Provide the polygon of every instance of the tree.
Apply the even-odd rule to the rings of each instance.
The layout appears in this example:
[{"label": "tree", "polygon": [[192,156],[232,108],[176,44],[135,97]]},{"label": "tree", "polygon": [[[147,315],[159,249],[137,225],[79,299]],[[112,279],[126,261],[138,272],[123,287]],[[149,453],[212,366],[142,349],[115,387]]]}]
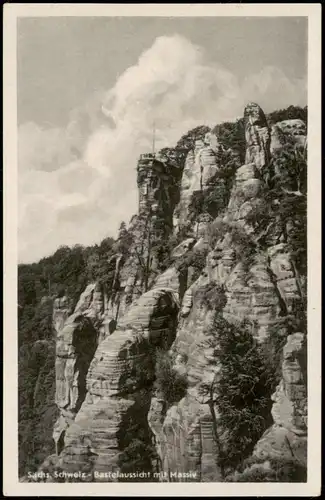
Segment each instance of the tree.
[{"label": "tree", "polygon": [[300,461],[293,457],[291,459],[280,457],[268,457],[267,461],[265,458],[259,459],[255,456],[244,461],[239,470],[234,473],[227,476],[225,480],[229,482],[284,482],[288,483],[295,482],[307,482],[307,468]]},{"label": "tree", "polygon": [[299,276],[306,275],[307,271],[307,144],[304,146],[297,144],[291,138],[286,136],[283,140],[283,148],[274,153],[270,167],[273,173],[263,195],[264,204],[260,206],[260,210],[256,210],[254,216],[259,224],[264,223],[264,228],[267,228],[267,232],[277,231],[279,240],[282,239],[287,245],[298,272]]},{"label": "tree", "polygon": [[192,129],[184,135],[181,138],[177,143],[176,148],[176,149],[183,150],[187,152],[188,152],[193,149],[194,149],[196,140],[203,140],[206,134],[207,133],[211,131],[210,127],[203,125],[193,128]]},{"label": "tree", "polygon": [[145,230],[144,228],[140,249],[134,246],[134,251],[137,258],[138,264],[140,270],[141,278],[141,286],[144,292],[148,291],[149,285],[149,280],[152,260],[151,259],[151,234],[150,221],[148,216],[145,223]]},{"label": "tree", "polygon": [[307,186],[307,142],[304,146],[300,144],[295,143],[294,139],[287,136],[282,137],[283,147],[274,153],[272,160],[272,165],[274,173],[273,183],[286,194],[297,196],[306,196]]},{"label": "tree", "polygon": [[131,247],[133,243],[134,239],[132,232],[126,228],[126,226],[125,222],[122,222],[119,229],[117,242],[115,246],[117,251],[118,252],[122,254],[125,260],[128,256],[129,256]]},{"label": "tree", "polygon": [[[250,454],[256,442],[267,427],[270,411],[270,397],[277,382],[272,372],[264,361],[258,345],[254,339],[251,331],[252,325],[245,321],[237,325],[229,324],[218,311],[215,317],[214,323],[210,331],[209,346],[213,348],[214,354],[210,363],[217,369],[213,380],[209,383],[202,384],[201,391],[207,398],[211,413],[218,452],[218,464],[225,475],[230,470],[234,470],[243,459]],[[216,417],[215,406],[218,410],[218,418]]]},{"label": "tree", "polygon": [[42,460],[53,451],[52,429],[57,415],[57,408],[54,401],[55,383],[55,334],[52,323],[54,298],[66,295],[71,300],[73,308],[90,279],[97,279],[103,283],[109,284],[115,269],[115,263],[109,263],[109,259],[113,252],[113,239],[105,238],[100,244],[84,248],[78,244],[73,247],[62,246],[52,255],[41,259],[38,263],[18,265],[18,341],[19,353],[18,358],[19,386],[19,471],[21,475],[36,469]]},{"label": "tree", "polygon": [[97,248],[88,258],[87,263],[87,277],[89,281],[95,281],[106,289],[106,291],[109,291],[113,282],[115,273],[115,260],[110,258],[114,255],[112,251],[108,253],[102,253],[101,249]]},{"label": "tree", "polygon": [[124,238],[126,236],[127,232],[126,223],[123,221],[122,221],[119,228],[118,233],[118,240],[120,240]]},{"label": "tree", "polygon": [[167,405],[169,406],[183,398],[185,396],[188,384],[186,375],[181,375],[173,368],[173,360],[169,353],[161,349],[157,349],[156,354],[156,368],[155,366],[156,373],[155,388],[160,395],[162,395]]},{"label": "tree", "polygon": [[176,261],[175,266],[179,273],[186,273],[190,267],[194,272],[192,278],[193,282],[197,279],[206,265],[206,258],[208,249],[199,250],[193,249],[186,253]]},{"label": "tree", "polygon": [[308,114],[308,109],[306,105],[303,109],[302,107],[290,105],[288,108],[275,111],[268,114],[267,118],[270,125],[274,124],[280,121],[291,119],[300,119],[307,124]]},{"label": "tree", "polygon": [[136,256],[141,276],[141,288],[144,292],[148,291],[150,283],[150,279],[154,270],[154,249],[157,242],[153,229],[152,210],[150,205],[149,209],[145,216],[140,219],[138,228],[141,232],[141,241],[139,242],[139,246],[135,245],[132,248]]},{"label": "tree", "polygon": [[242,118],[232,122],[225,122],[221,124],[214,127],[213,131],[217,136],[220,143],[225,151],[232,151],[234,155],[238,158],[239,165],[245,163],[245,153],[246,149],[245,132],[244,119]]}]

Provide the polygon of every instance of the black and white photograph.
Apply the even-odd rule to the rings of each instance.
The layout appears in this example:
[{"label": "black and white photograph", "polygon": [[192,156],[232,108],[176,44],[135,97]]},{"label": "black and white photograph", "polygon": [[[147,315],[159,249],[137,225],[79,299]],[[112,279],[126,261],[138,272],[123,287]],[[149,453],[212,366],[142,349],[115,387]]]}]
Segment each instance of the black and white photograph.
[{"label": "black and white photograph", "polygon": [[[15,17],[15,84],[12,113],[16,133],[10,152],[17,165],[15,179],[5,158],[5,186],[17,196],[16,210],[7,224],[17,234],[12,287],[16,287],[12,311],[15,327],[5,327],[5,343],[11,343],[12,358],[5,353],[5,365],[18,368],[4,383],[17,410],[9,416],[17,448],[11,471],[22,491],[47,492],[47,496],[75,490],[84,495],[103,483],[138,496],[141,488],[155,496],[165,488],[175,488],[175,496],[207,493],[217,496],[228,488],[239,497],[251,483],[261,497],[267,485],[284,494],[291,485],[298,496],[313,480],[315,497],[320,493],[320,424],[317,403],[319,378],[320,327],[317,323],[320,269],[317,259],[318,217],[309,210],[320,211],[320,170],[318,116],[320,94],[309,89],[311,67],[311,58],[309,14],[289,13],[265,15],[261,3],[256,15],[243,4],[238,13],[229,5],[229,15],[209,14],[209,4],[201,14],[174,15],[171,3],[156,15],[152,4],[133,5],[133,10],[100,15],[89,3],[87,14],[65,13],[63,4],[44,4],[40,14],[34,10]],[[314,19],[321,15],[316,5],[309,6]]]}]

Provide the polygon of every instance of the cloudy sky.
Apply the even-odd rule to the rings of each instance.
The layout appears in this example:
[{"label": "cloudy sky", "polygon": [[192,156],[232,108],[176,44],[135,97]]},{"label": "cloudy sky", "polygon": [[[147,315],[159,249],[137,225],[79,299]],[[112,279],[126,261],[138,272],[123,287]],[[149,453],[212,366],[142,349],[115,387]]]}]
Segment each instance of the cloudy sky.
[{"label": "cloudy sky", "polygon": [[32,262],[52,253],[61,245],[92,244],[109,235],[114,236],[121,221],[128,221],[137,210],[136,161],[141,152],[150,151],[152,122],[156,123],[158,147],[175,144],[182,134],[200,124],[212,125],[241,116],[246,103],[251,100],[259,103],[266,112],[293,104],[305,106],[307,102],[307,21],[302,18],[96,18],[21,18],[18,23],[18,122],[19,262]]}]

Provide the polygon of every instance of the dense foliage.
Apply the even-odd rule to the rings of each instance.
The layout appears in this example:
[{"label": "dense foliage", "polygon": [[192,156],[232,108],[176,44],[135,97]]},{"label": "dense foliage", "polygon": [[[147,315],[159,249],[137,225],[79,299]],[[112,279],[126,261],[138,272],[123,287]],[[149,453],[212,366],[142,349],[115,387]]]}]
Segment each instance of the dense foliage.
[{"label": "dense foliage", "polygon": [[225,122],[214,127],[213,131],[217,136],[224,150],[227,151],[231,150],[238,158],[241,165],[245,162],[245,148],[246,150],[245,136],[244,119],[242,118],[232,122]]},{"label": "dense foliage", "polygon": [[186,154],[195,147],[195,142],[198,140],[204,140],[205,134],[211,131],[210,127],[202,125],[195,128],[191,130],[187,133],[181,137],[181,138],[177,143],[175,148],[184,151]]},{"label": "dense foliage", "polygon": [[173,359],[169,353],[158,348],[156,355],[156,375],[155,386],[157,393],[163,397],[167,404],[170,405],[180,400],[185,396],[187,387],[187,377],[178,373],[173,366]]},{"label": "dense foliage", "polygon": [[[153,480],[151,475],[145,478],[137,477],[140,471],[150,473],[153,471],[153,463],[158,459],[155,448],[153,444],[152,434],[149,428],[146,416],[148,410],[147,406],[148,404],[147,397],[144,393],[138,402],[138,406],[133,408],[126,414],[122,423],[125,427],[123,431],[119,431],[117,436],[120,450],[122,450],[118,457],[118,463],[121,474],[130,474],[128,479],[121,477],[121,481],[141,482]],[[135,477],[131,477],[133,473]]]},{"label": "dense foliage", "polygon": [[255,456],[253,459],[245,461],[236,473],[229,475],[226,479],[227,482],[284,482],[288,483],[297,482],[307,482],[307,472],[306,467],[293,457],[289,459],[271,457],[266,460],[261,459],[258,461]]},{"label": "dense foliage", "polygon": [[269,425],[271,404],[270,397],[279,381],[273,363],[265,356],[263,351],[252,335],[252,325],[244,321],[236,325],[228,323],[218,311],[215,317],[214,323],[210,331],[210,344],[214,349],[214,354],[211,363],[219,368],[212,384],[202,386],[202,391],[209,394],[219,413],[217,434],[222,433],[222,445],[218,451],[218,464],[225,471],[234,470],[252,451],[255,444]]},{"label": "dense foliage", "polygon": [[291,119],[301,119],[307,126],[307,119],[308,115],[307,106],[303,108],[296,106],[291,105],[287,108],[275,111],[268,114],[267,117],[269,124],[272,125],[280,121]]},{"label": "dense foliage", "polygon": [[18,384],[19,408],[19,424],[18,428],[19,438],[19,474],[23,475],[36,469],[46,457],[54,452],[54,445],[52,437],[53,424],[58,416],[58,410],[55,404],[55,378],[54,374],[55,358],[55,342],[43,340],[30,345],[26,344],[19,349]]},{"label": "dense foliage", "polygon": [[169,159],[173,163],[177,165],[181,169],[183,169],[187,155],[190,151],[194,149],[196,140],[204,140],[205,134],[211,130],[210,127],[202,125],[194,128],[183,135],[177,143],[175,147],[168,147],[161,149],[159,153]]},{"label": "dense foliage", "polygon": [[77,245],[71,248],[62,246],[52,256],[44,258],[37,263],[28,265],[24,264],[18,266],[18,345],[19,349],[18,362],[19,414],[19,470],[21,475],[35,470],[45,457],[53,452],[52,428],[59,413],[54,402],[55,388],[55,333],[52,322],[53,302],[55,298],[65,295],[70,299],[72,309],[75,305],[80,295],[90,280],[96,279],[104,285],[113,280],[112,267],[109,262],[109,258],[113,253],[113,240],[108,238],[90,248]]},{"label": "dense foliage", "polygon": [[112,282],[115,268],[115,263],[109,260],[116,251],[113,245],[114,241],[110,238],[106,238],[98,245],[90,247],[84,247],[77,245],[71,248],[64,246],[59,248],[52,256],[44,258],[37,263],[28,265],[22,264],[18,266],[18,323],[19,345],[44,338],[53,338],[53,333],[51,325],[52,303],[54,298],[66,295],[71,301],[72,308],[76,305],[81,293],[89,282],[96,280],[107,285]]},{"label": "dense foliage", "polygon": [[185,253],[183,257],[178,258],[175,264],[176,269],[181,273],[187,272],[190,267],[193,272],[192,281],[195,281],[199,276],[206,265],[206,261],[207,249],[197,250],[198,249],[193,249]]}]

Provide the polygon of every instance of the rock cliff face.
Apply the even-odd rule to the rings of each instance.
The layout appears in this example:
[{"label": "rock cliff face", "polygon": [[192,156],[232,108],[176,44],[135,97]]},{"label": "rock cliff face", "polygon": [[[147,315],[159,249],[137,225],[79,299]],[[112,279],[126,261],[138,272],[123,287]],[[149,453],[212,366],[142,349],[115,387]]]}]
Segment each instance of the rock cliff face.
[{"label": "rock cliff face", "polygon": [[[86,480],[101,480],[94,476],[94,471],[106,473],[123,470],[121,455],[130,441],[137,439],[140,432],[144,435],[150,445],[151,435],[147,420],[151,397],[151,389],[154,378],[155,352],[157,348],[169,349],[175,337],[178,308],[177,295],[170,289],[153,289],[142,295],[123,318],[115,332],[100,343],[93,357],[93,349],[96,338],[91,329],[85,330],[84,338],[89,343],[84,345],[84,353],[88,355],[84,362],[84,369],[77,374],[82,378],[83,388],[77,392],[69,387],[71,395],[68,400],[67,391],[58,399],[58,404],[69,408],[70,412],[77,411],[77,415],[64,430],[64,440],[61,436],[62,449],[58,450],[59,454],[56,466],[68,471],[82,471],[87,473]],[[143,470],[152,471],[153,463],[144,455],[142,464]],[[69,385],[70,378],[66,369],[64,382]],[[77,355],[72,359],[71,364],[76,365]],[[62,357],[60,350],[56,356]],[[58,388],[62,382],[58,379]],[[64,329],[68,329],[68,322]]]},{"label": "rock cliff face", "polygon": [[[72,315],[68,316],[68,306],[63,299],[57,303],[54,319],[57,331],[56,376],[56,402],[61,413],[53,434],[58,455],[50,459],[52,466],[68,471],[86,471],[88,481],[113,481],[100,473],[142,470],[151,474],[155,471],[163,472],[161,480],[224,481],[225,473],[218,460],[224,432],[219,423],[217,378],[220,366],[211,343],[211,333],[217,313],[234,326],[244,320],[252,325],[252,335],[261,347],[273,340],[275,324],[284,344],[279,382],[270,402],[270,412],[251,456],[258,461],[281,456],[293,457],[306,464],[307,423],[306,364],[306,333],[290,328],[284,320],[303,307],[303,281],[297,271],[290,246],[278,225],[256,226],[254,215],[262,210],[273,152],[283,147],[283,133],[299,144],[305,144],[306,130],[301,120],[287,120],[269,128],[264,113],[256,103],[245,106],[246,161],[236,172],[228,206],[215,221],[205,224],[201,233],[195,229],[197,222],[190,206],[196,192],[202,193],[215,183],[220,164],[218,139],[210,133],[188,154],[182,176],[179,169],[158,156],[146,155],[141,157],[138,166],[139,210],[131,225],[133,238],[127,258],[117,254],[115,280],[119,282],[118,294],[108,298],[96,284],[88,285]],[[177,401],[169,402],[155,386],[157,351],[169,352],[175,373],[187,378],[187,390]],[[158,273],[158,263],[152,249],[155,244],[181,231],[187,224],[192,228],[192,235],[175,247],[171,254],[171,265],[162,273]],[[131,449],[140,434],[142,442],[137,465],[133,465]],[[193,263],[203,251],[204,263],[197,275]],[[196,474],[191,479],[176,474],[190,471]],[[206,386],[214,387],[210,395],[203,392]]]},{"label": "rock cliff face", "polygon": [[179,199],[179,182],[181,174],[179,167],[166,158],[158,154],[143,154],[139,160],[137,170],[137,181],[139,192],[139,204],[138,215],[134,217],[129,228],[129,232],[132,236],[132,241],[128,250],[128,255],[125,262],[119,257],[116,264],[116,275],[114,280],[119,282],[119,293],[111,298],[108,302],[105,314],[111,320],[116,320],[126,312],[133,301],[150,288],[157,275],[158,262],[152,250],[156,244],[167,239],[172,232],[172,220],[174,209]]},{"label": "rock cliff face", "polygon": [[251,103],[246,106],[244,113],[246,146],[246,152],[245,163],[248,164],[253,163],[259,171],[264,167],[269,164],[270,158],[270,147],[271,135],[264,112],[256,103]]},{"label": "rock cliff face", "polygon": [[196,140],[194,150],[189,152],[187,156],[181,182],[180,201],[174,212],[174,230],[177,232],[185,228],[192,229],[195,227],[193,214],[191,210],[191,204],[196,193],[204,193],[208,188],[214,184],[219,168],[220,170],[219,157],[221,147],[216,136],[211,133],[206,133],[204,140]]},{"label": "rock cliff face", "polygon": [[[231,228],[237,223],[246,236],[255,232],[247,221],[249,214],[257,209],[263,202],[260,196],[263,181],[259,172],[268,165],[270,157],[270,135],[263,112],[256,104],[250,104],[245,110],[247,153],[246,158],[247,164],[238,169],[231,197],[224,221],[230,229],[207,256],[207,265],[199,278],[187,291],[183,301],[182,316],[172,349],[184,360],[183,369],[187,374],[190,386],[186,397],[158,418],[155,413],[160,411],[158,402],[153,399],[150,420],[165,470],[173,471],[194,469],[200,481],[218,481],[222,477],[217,465],[218,454],[216,450],[213,416],[207,403],[200,396],[200,387],[213,379],[209,359],[212,354],[208,347],[209,333],[215,312],[222,309],[224,317],[231,322],[247,319],[255,324],[255,335],[262,344],[272,333],[272,328],[277,319],[292,312],[293,304],[301,300],[300,292],[293,264],[285,244],[270,245],[264,253],[255,249],[248,267],[237,261]],[[293,407],[298,406],[303,420],[306,416],[305,395],[297,362],[291,366],[297,370],[296,377],[299,385],[293,395],[283,379],[274,397],[276,401],[272,412],[288,412],[286,420],[279,423],[280,418],[275,419],[275,424],[262,439],[263,444],[268,440],[267,436],[279,430],[284,440],[294,413]],[[216,297],[211,305],[200,293],[208,283],[213,283],[215,287],[223,287],[226,299],[224,304]],[[285,354],[288,359],[302,349],[300,332],[291,336]],[[290,362],[284,361],[287,382],[293,377]],[[305,438],[298,438],[300,447]],[[262,448],[260,442],[256,448]]]},{"label": "rock cliff face", "polygon": [[53,435],[57,453],[60,453],[63,446],[65,432],[79,410],[86,393],[86,375],[98,344],[99,336],[99,329],[102,312],[102,299],[101,294],[95,284],[91,284],[82,294],[73,314],[67,317],[62,326],[62,321],[69,311],[66,307],[67,298],[57,299],[54,305],[54,323],[57,329],[56,346],[56,392],[55,401],[60,411],[60,415],[55,425]]},{"label": "rock cliff face", "polygon": [[278,457],[279,455],[284,458],[296,458],[301,462],[307,464],[307,398],[306,375],[306,352],[304,344],[306,339],[303,333],[297,332],[288,336],[286,344],[283,349],[282,378],[272,397],[273,402],[272,411],[272,415],[274,423],[272,427],[268,429],[258,442],[254,451],[254,455],[258,458]]}]

